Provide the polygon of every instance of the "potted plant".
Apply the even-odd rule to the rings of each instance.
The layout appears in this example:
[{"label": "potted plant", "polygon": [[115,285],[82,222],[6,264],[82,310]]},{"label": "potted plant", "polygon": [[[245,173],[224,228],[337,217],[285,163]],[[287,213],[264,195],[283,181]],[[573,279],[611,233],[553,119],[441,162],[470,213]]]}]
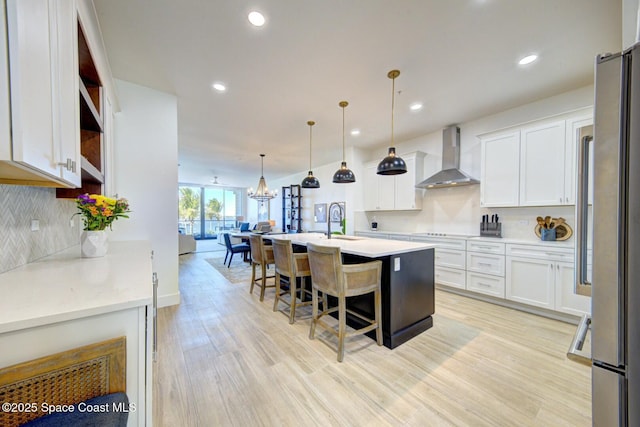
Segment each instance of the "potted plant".
[{"label": "potted plant", "polygon": [[83,257],[100,257],[105,255],[108,248],[107,235],[105,231],[107,227],[111,229],[114,221],[120,218],[128,218],[129,208],[128,201],[123,198],[116,199],[94,194],[84,194],[77,197],[76,202],[78,210],[77,215],[81,216],[83,223],[83,232],[81,238],[81,249]]}]

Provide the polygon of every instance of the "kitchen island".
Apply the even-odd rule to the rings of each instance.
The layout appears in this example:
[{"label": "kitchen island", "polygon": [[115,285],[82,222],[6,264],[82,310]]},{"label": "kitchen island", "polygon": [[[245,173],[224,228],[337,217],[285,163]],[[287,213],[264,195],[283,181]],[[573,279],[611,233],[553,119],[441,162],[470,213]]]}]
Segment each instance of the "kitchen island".
[{"label": "kitchen island", "polygon": [[[382,328],[384,345],[389,348],[395,348],[433,326],[434,300],[434,245],[425,243],[389,240],[354,236],[336,235],[329,239],[322,233],[300,233],[298,234],[270,235],[263,236],[264,239],[282,239],[291,240],[295,250],[304,250],[308,242],[329,246],[340,247],[344,264],[361,263],[379,259],[382,263]],[[373,319],[373,294],[348,298],[348,308]],[[361,320],[354,316],[349,316],[346,322],[356,328],[362,327]],[[375,330],[367,334],[374,338]]]}]

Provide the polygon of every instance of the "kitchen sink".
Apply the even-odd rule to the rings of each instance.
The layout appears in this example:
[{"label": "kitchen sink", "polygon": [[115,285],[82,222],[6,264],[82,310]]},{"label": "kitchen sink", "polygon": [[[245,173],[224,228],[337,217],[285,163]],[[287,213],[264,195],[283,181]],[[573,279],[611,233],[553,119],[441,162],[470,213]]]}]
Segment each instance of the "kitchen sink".
[{"label": "kitchen sink", "polygon": [[363,240],[363,237],[354,236],[344,235],[332,235],[331,239],[353,240]]}]

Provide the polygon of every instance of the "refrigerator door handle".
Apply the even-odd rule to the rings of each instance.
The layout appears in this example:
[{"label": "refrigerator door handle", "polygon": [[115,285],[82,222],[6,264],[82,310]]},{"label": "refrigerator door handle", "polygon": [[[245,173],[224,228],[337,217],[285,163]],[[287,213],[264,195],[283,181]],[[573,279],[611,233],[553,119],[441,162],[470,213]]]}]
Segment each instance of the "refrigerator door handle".
[{"label": "refrigerator door handle", "polygon": [[588,202],[589,162],[589,145],[594,138],[591,136],[585,136],[579,141],[578,148],[578,169],[576,211],[576,244],[575,249],[576,271],[574,287],[574,293],[580,295],[591,296],[591,284],[587,279],[587,254]]},{"label": "refrigerator door handle", "polygon": [[584,315],[579,323],[575,334],[567,354],[567,358],[571,360],[588,366],[592,366],[592,356],[587,352],[583,351],[584,344],[591,322],[591,317],[588,315]]}]

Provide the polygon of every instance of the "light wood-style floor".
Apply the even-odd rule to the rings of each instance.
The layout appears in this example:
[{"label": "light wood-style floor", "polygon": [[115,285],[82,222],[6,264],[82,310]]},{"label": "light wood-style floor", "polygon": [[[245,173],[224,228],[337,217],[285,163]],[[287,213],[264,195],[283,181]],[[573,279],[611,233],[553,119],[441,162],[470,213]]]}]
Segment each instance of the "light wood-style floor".
[{"label": "light wood-style floor", "polygon": [[231,284],[203,259],[213,256],[208,252],[180,256],[180,285],[182,305],[159,309],[158,360],[154,365],[154,426],[529,426],[591,426],[590,369],[565,359],[575,326],[497,306],[436,290],[436,311],[433,328],[393,350],[377,346],[370,338],[358,337],[347,342],[344,363],[336,362],[335,338],[326,332],[314,341],[308,339],[309,321],[303,318],[291,326],[282,313],[272,312],[273,290],[268,288],[264,303],[248,293],[249,283]]}]

